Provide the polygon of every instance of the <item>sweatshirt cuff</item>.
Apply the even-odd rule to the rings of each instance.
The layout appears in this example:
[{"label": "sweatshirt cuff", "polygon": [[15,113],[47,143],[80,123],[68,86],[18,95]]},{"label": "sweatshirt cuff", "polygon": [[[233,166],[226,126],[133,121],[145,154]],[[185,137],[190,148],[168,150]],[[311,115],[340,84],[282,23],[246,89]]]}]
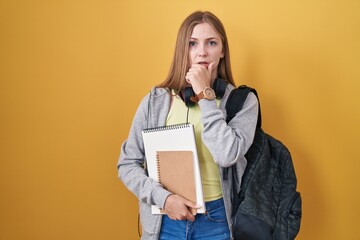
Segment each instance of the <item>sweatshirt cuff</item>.
[{"label": "sweatshirt cuff", "polygon": [[201,99],[198,103],[202,111],[203,110],[217,109],[216,99],[210,100],[205,99]]},{"label": "sweatshirt cuff", "polygon": [[156,206],[160,207],[160,208],[164,209],[164,207],[167,197],[172,194],[172,193],[163,188],[159,186],[159,187],[156,188],[154,192],[153,190],[153,200]]}]

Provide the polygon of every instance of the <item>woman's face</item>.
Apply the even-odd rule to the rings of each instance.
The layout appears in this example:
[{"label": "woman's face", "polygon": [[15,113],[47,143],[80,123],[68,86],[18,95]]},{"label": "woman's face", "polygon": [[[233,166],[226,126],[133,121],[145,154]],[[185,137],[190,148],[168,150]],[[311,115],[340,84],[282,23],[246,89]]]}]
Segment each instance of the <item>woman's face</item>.
[{"label": "woman's face", "polygon": [[214,30],[212,26],[207,23],[202,23],[195,26],[191,35],[189,42],[189,52],[190,66],[193,64],[199,64],[204,66],[207,68],[210,63],[215,61],[215,66],[213,67],[214,71],[211,75],[217,77],[217,67],[219,63],[220,59],[224,57],[223,50],[223,46],[220,35]]}]

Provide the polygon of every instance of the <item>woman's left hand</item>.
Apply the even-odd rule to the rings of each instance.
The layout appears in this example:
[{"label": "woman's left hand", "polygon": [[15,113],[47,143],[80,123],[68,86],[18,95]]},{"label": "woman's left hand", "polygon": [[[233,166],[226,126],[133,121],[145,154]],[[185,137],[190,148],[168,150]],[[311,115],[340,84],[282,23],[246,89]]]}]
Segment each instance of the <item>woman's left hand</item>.
[{"label": "woman's left hand", "polygon": [[211,87],[212,76],[214,70],[215,62],[212,62],[206,67],[200,64],[192,64],[191,68],[189,70],[186,74],[186,81],[192,85],[193,91],[197,94],[198,94],[204,89],[207,87]]}]

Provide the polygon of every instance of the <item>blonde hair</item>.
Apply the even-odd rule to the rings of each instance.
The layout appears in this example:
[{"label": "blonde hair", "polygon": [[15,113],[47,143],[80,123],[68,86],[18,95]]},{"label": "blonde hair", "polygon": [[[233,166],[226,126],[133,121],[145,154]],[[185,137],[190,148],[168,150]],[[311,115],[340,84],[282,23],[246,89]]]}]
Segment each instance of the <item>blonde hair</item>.
[{"label": "blonde hair", "polygon": [[180,27],[178,32],[174,54],[168,75],[166,79],[162,83],[157,86],[162,87],[173,89],[177,92],[179,92],[185,88],[186,84],[185,77],[186,73],[190,67],[189,60],[189,43],[191,36],[193,30],[195,26],[201,23],[208,23],[220,36],[222,41],[224,57],[220,61],[218,65],[218,76],[223,79],[227,82],[235,86],[235,84],[232,75],[230,63],[230,56],[228,42],[224,27],[220,20],[212,13],[207,11],[203,12],[197,11],[188,16],[183,22]]}]

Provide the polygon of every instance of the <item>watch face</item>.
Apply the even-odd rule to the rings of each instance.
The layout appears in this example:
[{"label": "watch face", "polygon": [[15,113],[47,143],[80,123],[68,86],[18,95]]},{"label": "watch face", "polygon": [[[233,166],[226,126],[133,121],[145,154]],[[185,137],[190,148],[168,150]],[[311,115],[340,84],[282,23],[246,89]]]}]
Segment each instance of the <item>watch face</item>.
[{"label": "watch face", "polygon": [[213,99],[215,98],[215,94],[214,90],[210,88],[206,88],[205,90],[204,88],[204,94],[206,99]]}]

